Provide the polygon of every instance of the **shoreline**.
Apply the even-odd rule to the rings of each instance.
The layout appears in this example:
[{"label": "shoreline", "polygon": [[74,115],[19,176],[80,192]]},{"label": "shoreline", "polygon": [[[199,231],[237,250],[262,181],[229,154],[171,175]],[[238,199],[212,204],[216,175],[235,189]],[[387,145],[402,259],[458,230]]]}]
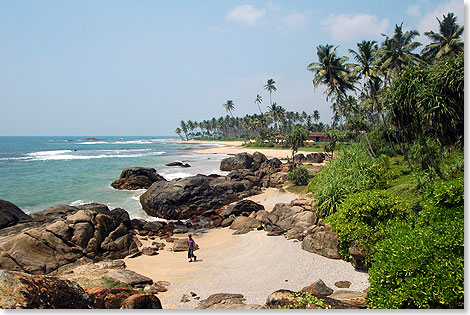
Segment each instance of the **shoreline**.
[{"label": "shoreline", "polygon": [[[126,268],[157,281],[167,281],[171,283],[166,292],[159,292],[158,296],[165,309],[194,309],[200,301],[215,293],[235,293],[244,295],[246,304],[264,304],[269,294],[280,289],[298,291],[320,279],[336,291],[335,282],[345,280],[353,283],[348,290],[362,291],[369,286],[368,274],[356,271],[350,263],[342,260],[330,259],[301,249],[301,242],[293,239],[288,240],[283,236],[267,236],[266,231],[254,231],[241,235],[232,235],[234,231],[227,227],[210,229],[194,234],[194,238],[200,249],[194,252],[198,261],[188,264],[187,251],[175,252],[169,250],[174,245],[161,239],[156,240],[165,243],[166,247],[154,256],[141,255],[135,258],[125,258]],[[299,196],[294,194],[281,192],[276,188],[267,188],[260,194],[245,198],[263,204],[270,213],[276,203],[288,203]],[[150,246],[153,240],[142,240],[142,247]],[[184,294],[188,296],[190,302],[180,302]],[[173,235],[178,238],[187,238],[187,233]],[[195,292],[200,299],[194,299],[190,292]]]}]

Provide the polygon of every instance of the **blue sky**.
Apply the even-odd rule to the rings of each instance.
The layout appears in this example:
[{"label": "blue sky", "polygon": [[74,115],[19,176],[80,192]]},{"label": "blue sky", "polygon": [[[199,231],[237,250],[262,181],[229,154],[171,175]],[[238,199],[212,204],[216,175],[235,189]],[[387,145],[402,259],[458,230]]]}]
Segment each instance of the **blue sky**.
[{"label": "blue sky", "polygon": [[[316,46],[326,44],[339,45],[340,54],[347,54],[347,48],[356,48],[356,42],[371,39],[382,42],[381,32],[391,36],[395,24],[403,22],[406,29],[416,29],[421,32],[438,29],[436,18],[448,12],[456,13],[460,25],[464,24],[464,1],[413,0],[409,1],[222,1],[218,0],[194,1],[38,1],[0,1],[0,136],[17,135],[172,135],[180,120],[201,120],[227,115],[222,106],[230,98],[235,104],[234,115],[242,116],[258,112],[254,100],[258,93],[263,97],[262,110],[266,110],[270,95],[262,89],[268,78],[275,79],[278,91],[273,94],[273,100],[288,110],[312,112],[319,109],[322,121],[329,123],[332,114],[321,87],[314,92],[311,73],[306,70],[307,65],[316,59]],[[426,43],[426,39],[420,36],[419,41]]]}]

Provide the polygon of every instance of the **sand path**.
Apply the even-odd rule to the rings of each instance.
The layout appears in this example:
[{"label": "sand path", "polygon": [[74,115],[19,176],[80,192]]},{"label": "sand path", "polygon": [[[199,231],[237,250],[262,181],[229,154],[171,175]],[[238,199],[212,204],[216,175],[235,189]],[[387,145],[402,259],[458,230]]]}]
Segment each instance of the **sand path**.
[{"label": "sand path", "polygon": [[[355,271],[350,263],[340,260],[333,260],[301,250],[301,243],[295,240],[287,240],[282,236],[267,236],[265,231],[253,231],[243,235],[232,235],[233,231],[228,228],[219,228],[196,234],[194,238],[200,249],[195,252],[198,262],[188,263],[186,252],[174,252],[167,250],[172,247],[171,242],[155,256],[142,256],[135,258],[125,258],[127,268],[149,277],[155,281],[164,280],[171,282],[168,292],[158,294],[164,308],[168,309],[181,308],[195,308],[199,301],[191,297],[190,292],[195,292],[202,300],[215,293],[239,293],[245,296],[247,304],[264,304],[269,294],[279,289],[299,290],[321,278],[332,289],[338,289],[333,285],[338,280],[349,280],[352,284],[349,290],[361,291],[369,286],[368,274]],[[276,189],[268,189],[262,194],[250,197],[250,199],[262,203],[269,211],[277,202],[290,202],[296,195],[279,193]],[[179,301],[184,294],[190,296],[190,301],[185,303]],[[180,234],[175,237],[186,238],[187,234]],[[143,246],[150,245],[151,241],[144,241]]]}]

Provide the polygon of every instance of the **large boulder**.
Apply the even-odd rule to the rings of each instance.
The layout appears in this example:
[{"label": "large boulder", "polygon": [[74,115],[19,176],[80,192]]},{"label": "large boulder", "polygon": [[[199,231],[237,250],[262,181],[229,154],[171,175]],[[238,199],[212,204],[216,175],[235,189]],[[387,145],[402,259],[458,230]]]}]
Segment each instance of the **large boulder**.
[{"label": "large boulder", "polygon": [[190,218],[194,215],[198,215],[212,209],[216,209],[249,196],[259,193],[259,188],[254,187],[253,183],[243,178],[231,178],[228,176],[216,178],[202,175],[195,176],[169,181],[162,181],[156,182],[140,197],[140,201],[145,212],[149,215],[169,219],[186,219]]},{"label": "large boulder", "polygon": [[310,162],[313,163],[321,163],[326,159],[327,155],[323,152],[313,152],[315,153],[311,153],[306,156],[304,161]]},{"label": "large boulder", "polygon": [[338,235],[332,231],[331,225],[327,224],[324,226],[318,226],[311,230],[311,234],[309,234],[303,239],[302,244],[302,249],[317,254],[330,258],[335,259],[341,259],[341,256],[339,252],[339,248]]},{"label": "large boulder", "polygon": [[315,282],[305,287],[300,291],[302,292],[306,292],[310,294],[323,296],[327,296],[331,295],[334,291],[326,285],[323,281],[323,280],[320,279]]},{"label": "large boulder", "polygon": [[136,190],[137,189],[148,189],[154,182],[159,181],[166,181],[165,178],[158,174],[154,168],[133,167],[131,168],[127,168],[122,171],[119,179],[115,180],[111,185],[113,188],[118,189]]},{"label": "large boulder", "polygon": [[94,308],[93,300],[90,297],[78,284],[72,281],[60,279],[56,277],[48,276],[33,276],[25,273],[0,270],[0,308],[5,309],[87,309]]},{"label": "large boulder", "polygon": [[211,295],[206,299],[201,301],[195,309],[257,309],[261,308],[261,305],[251,304],[245,304],[244,301],[246,300],[242,294],[220,293],[215,294]]},{"label": "large boulder", "polygon": [[152,294],[134,294],[123,301],[121,305],[121,309],[162,309],[162,306],[160,301],[158,297]]},{"label": "large boulder", "polygon": [[[220,168],[221,171],[231,171],[239,169],[250,169],[252,168],[253,160],[253,156],[247,153],[243,152],[243,153],[236,154],[235,156],[226,158],[221,161]],[[257,157],[259,158],[260,156],[258,153]]]},{"label": "large boulder", "polygon": [[0,229],[6,227],[14,225],[20,222],[25,222],[30,221],[33,219],[25,213],[18,207],[14,204],[8,201],[0,200]]},{"label": "large boulder", "polygon": [[238,216],[232,223],[230,227],[230,229],[237,230],[249,229],[256,228],[260,227],[262,223],[258,220],[250,217]]},{"label": "large boulder", "polygon": [[274,292],[269,295],[263,308],[272,309],[288,308],[297,309],[299,308],[304,309],[316,309],[320,308],[341,309],[365,309],[365,299],[338,299],[313,293],[310,294],[323,302],[323,307],[319,306],[314,303],[306,303],[302,296],[302,292],[298,292],[282,289]]},{"label": "large boulder", "polygon": [[[61,267],[75,262],[81,259],[101,260],[105,258],[110,259],[120,259],[138,251],[130,230],[132,229],[129,215],[125,210],[118,208],[110,210],[104,205],[86,205],[67,209],[65,216],[48,216],[49,212],[44,212],[48,218],[41,222],[41,226],[26,228],[15,234],[7,234],[0,238],[0,268],[8,270],[23,271],[33,274],[42,274],[49,273]],[[51,217],[60,218],[50,223]]]}]

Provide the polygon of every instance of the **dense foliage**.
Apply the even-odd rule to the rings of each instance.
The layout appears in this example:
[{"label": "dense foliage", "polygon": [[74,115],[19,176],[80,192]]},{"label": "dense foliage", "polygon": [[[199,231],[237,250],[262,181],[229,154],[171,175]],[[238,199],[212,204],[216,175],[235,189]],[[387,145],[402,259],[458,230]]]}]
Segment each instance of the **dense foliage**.
[{"label": "dense foliage", "polygon": [[338,234],[340,245],[340,252],[345,260],[349,260],[349,247],[353,242],[360,246],[368,264],[371,262],[370,250],[378,241],[387,237],[396,222],[405,221],[409,218],[412,212],[410,205],[398,197],[392,195],[382,190],[370,190],[359,193],[350,194],[346,199],[339,207],[337,212],[327,218],[327,222],[331,222],[334,229]]},{"label": "dense foliage", "polygon": [[314,177],[308,187],[308,191],[313,193],[314,199],[320,215],[324,217],[334,213],[342,202],[344,201],[349,194],[376,188],[381,188],[384,184],[381,180],[380,173],[381,161],[371,158],[362,147],[360,144],[354,144],[343,148],[342,152],[334,159],[319,173]]},{"label": "dense foliage", "polygon": [[464,294],[464,183],[463,174],[456,179],[436,183],[422,204],[422,210],[417,214],[412,222],[402,222],[394,226],[389,237],[378,243],[374,248],[372,268],[369,270],[371,287],[367,295],[368,307],[379,308],[463,308]]},{"label": "dense foliage", "polygon": [[298,166],[292,171],[288,173],[288,178],[297,186],[303,186],[308,185],[311,176],[309,172],[306,168],[302,166]]}]

